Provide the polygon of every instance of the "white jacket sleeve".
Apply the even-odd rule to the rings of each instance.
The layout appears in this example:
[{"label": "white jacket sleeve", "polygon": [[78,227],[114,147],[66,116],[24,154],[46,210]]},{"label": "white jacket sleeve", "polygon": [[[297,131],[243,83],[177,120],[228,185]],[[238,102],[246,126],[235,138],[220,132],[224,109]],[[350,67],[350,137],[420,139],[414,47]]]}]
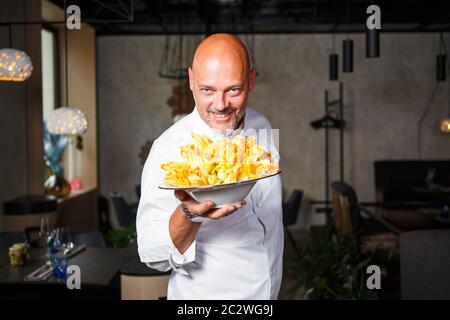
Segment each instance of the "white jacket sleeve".
[{"label": "white jacket sleeve", "polygon": [[182,255],[175,246],[170,236],[169,229],[169,218],[180,202],[174,195],[173,190],[165,190],[158,188],[158,185],[162,185],[165,173],[160,167],[160,165],[170,160],[170,153],[167,147],[156,140],[153,145],[149,155],[144,166],[141,183],[141,196],[138,209],[136,223],[137,233],[138,251],[141,261],[151,268],[161,271],[167,271],[171,269],[179,273],[188,274],[182,267],[186,264],[195,260],[195,240]]}]

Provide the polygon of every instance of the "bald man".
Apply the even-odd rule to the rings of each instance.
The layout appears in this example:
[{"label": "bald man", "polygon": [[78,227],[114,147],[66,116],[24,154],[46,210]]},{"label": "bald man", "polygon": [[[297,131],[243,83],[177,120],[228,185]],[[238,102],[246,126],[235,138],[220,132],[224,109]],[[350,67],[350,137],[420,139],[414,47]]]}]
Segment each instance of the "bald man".
[{"label": "bald man", "polygon": [[[194,111],[170,127],[155,141],[145,164],[142,176],[142,194],[139,205],[137,219],[138,251],[142,262],[155,269],[162,271],[172,270],[168,288],[168,299],[277,299],[282,277],[283,235],[281,194],[281,182],[279,176],[259,180],[244,201],[230,204],[220,209],[213,208],[214,204],[210,201],[199,203],[182,191],[171,192],[157,187],[163,184],[165,173],[159,165],[171,161],[181,161],[179,147],[192,142],[191,133],[205,134],[215,139],[239,132],[270,132],[272,126],[265,117],[247,106],[247,99],[254,86],[256,71],[251,69],[247,50],[240,40],[230,34],[215,34],[202,41],[196,50],[189,73],[189,81],[195,102]],[[264,148],[271,150],[275,158],[280,158],[271,137]]]}]

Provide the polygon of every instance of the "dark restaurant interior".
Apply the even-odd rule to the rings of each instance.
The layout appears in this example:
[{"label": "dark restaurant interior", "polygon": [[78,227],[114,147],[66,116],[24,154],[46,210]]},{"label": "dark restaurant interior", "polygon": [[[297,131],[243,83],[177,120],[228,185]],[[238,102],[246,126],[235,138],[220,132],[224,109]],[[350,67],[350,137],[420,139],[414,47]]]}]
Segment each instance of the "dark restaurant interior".
[{"label": "dark restaurant interior", "polygon": [[138,256],[136,223],[143,168],[154,142],[163,132],[196,108],[187,76],[197,46],[208,35],[227,32],[238,37],[247,48],[251,65],[258,72],[247,105],[264,114],[279,134],[284,240],[282,281],[278,299],[283,300],[450,300],[450,96],[449,61],[450,3],[446,1],[283,0],[0,0],[0,158],[0,299],[82,299],[149,300],[167,299],[167,289],[171,271],[157,271],[143,264]]}]

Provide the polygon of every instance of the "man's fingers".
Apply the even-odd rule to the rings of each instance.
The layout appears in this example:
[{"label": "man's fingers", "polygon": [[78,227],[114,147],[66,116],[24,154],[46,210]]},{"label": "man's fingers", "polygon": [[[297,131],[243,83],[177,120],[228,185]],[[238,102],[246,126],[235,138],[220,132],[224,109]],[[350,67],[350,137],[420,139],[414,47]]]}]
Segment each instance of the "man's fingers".
[{"label": "man's fingers", "polygon": [[217,219],[225,217],[235,212],[238,208],[232,205],[225,207],[215,210],[212,211],[207,214],[208,218],[215,219]]},{"label": "man's fingers", "polygon": [[245,205],[245,201],[242,202],[234,203],[227,206],[219,209],[213,210],[207,214],[208,218],[214,219],[218,219],[230,215],[241,208]]},{"label": "man's fingers", "polygon": [[246,203],[245,201],[234,203],[218,209],[211,209],[215,204],[211,201],[206,201],[200,203],[193,199],[189,194],[184,191],[180,190],[176,190],[174,193],[176,198],[184,203],[188,208],[191,213],[197,215],[205,215],[212,219],[218,219],[229,215],[233,213],[244,206]]},{"label": "man's fingers", "polygon": [[180,190],[176,190],[174,193],[176,198],[185,204],[188,208],[191,213],[197,215],[203,215],[208,211],[215,205],[212,201],[207,201],[200,203],[193,199],[189,194],[184,191]]},{"label": "man's fingers", "polygon": [[204,202],[195,204],[194,208],[192,209],[196,211],[192,213],[196,214],[203,215],[208,211],[214,206],[214,203],[211,201],[206,201]]}]

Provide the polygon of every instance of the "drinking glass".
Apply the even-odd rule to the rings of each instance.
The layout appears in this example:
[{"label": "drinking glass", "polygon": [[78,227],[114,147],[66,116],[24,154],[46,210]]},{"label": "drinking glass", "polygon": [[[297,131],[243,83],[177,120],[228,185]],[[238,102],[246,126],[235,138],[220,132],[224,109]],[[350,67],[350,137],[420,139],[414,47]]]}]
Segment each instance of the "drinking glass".
[{"label": "drinking glass", "polygon": [[40,224],[39,237],[39,246],[45,248],[47,245],[47,239],[49,231],[49,221],[48,217],[44,218],[41,218]]},{"label": "drinking glass", "polygon": [[48,239],[50,231],[49,228],[49,219],[50,218],[46,217],[45,218],[41,218],[40,224],[39,237],[39,246],[43,251],[41,258],[46,259],[50,258],[49,257],[48,246]]},{"label": "drinking glass", "polygon": [[51,263],[54,277],[57,279],[65,279],[67,276],[67,264],[68,264],[67,260],[67,256],[62,252],[58,252],[51,255]]}]

